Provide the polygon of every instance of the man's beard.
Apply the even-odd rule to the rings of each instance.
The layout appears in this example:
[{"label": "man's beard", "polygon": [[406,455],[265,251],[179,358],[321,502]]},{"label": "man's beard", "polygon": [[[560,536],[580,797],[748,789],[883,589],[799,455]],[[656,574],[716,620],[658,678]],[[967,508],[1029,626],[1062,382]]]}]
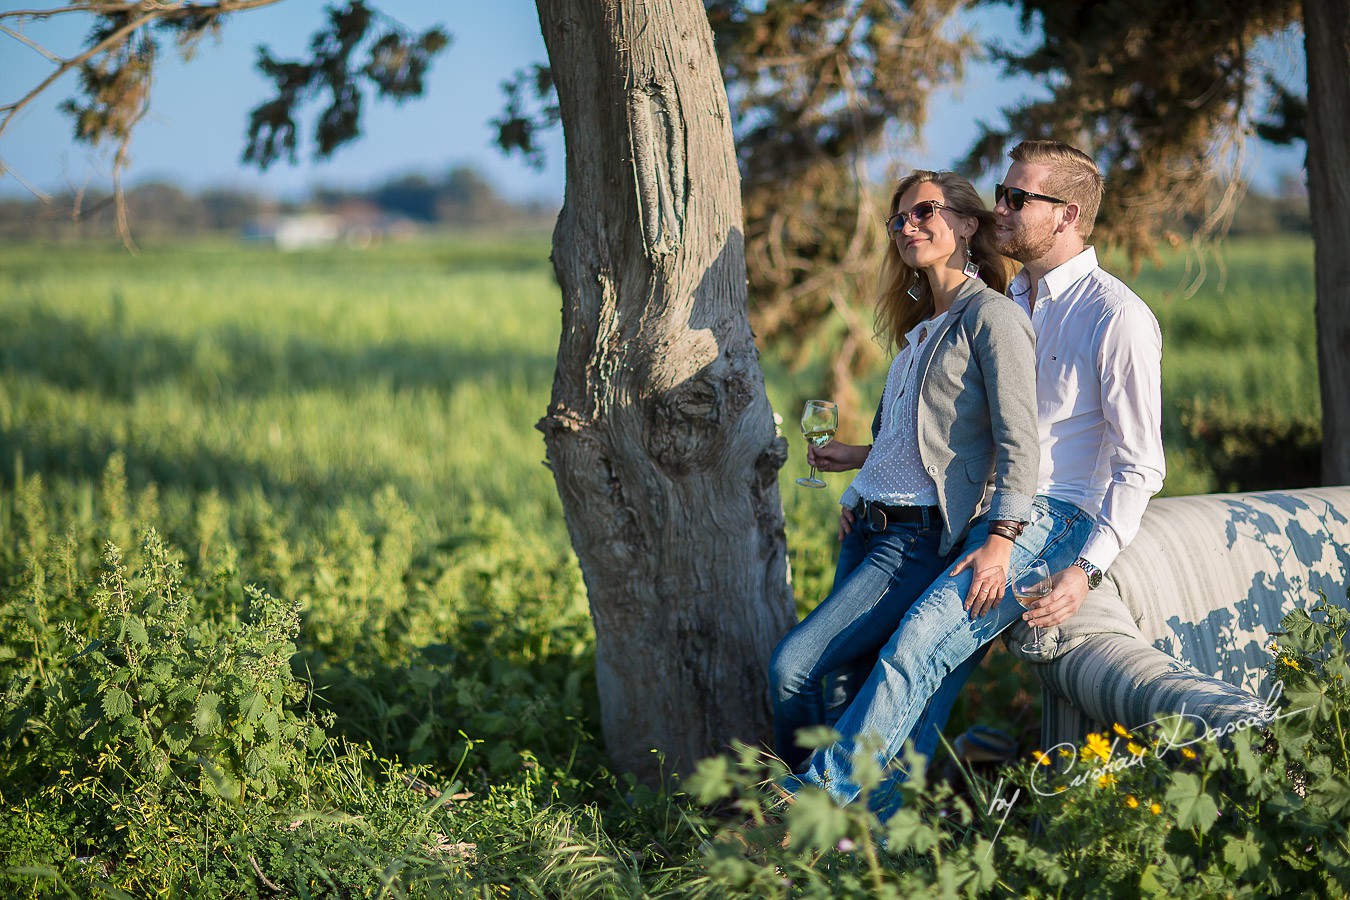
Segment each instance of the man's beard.
[{"label": "man's beard", "polygon": [[1053,230],[1048,230],[1038,233],[1033,232],[1023,224],[1013,225],[1013,230],[1001,239],[999,250],[1005,256],[1023,264],[1042,258],[1054,247],[1055,238]]}]

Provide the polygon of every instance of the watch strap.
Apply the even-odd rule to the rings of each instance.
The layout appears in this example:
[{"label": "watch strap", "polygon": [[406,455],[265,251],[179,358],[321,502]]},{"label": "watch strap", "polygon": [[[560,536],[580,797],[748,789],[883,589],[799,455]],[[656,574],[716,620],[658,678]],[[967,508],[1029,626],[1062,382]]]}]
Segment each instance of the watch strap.
[{"label": "watch strap", "polygon": [[1096,589],[1100,584],[1104,574],[1094,565],[1091,562],[1080,556],[1074,561],[1072,565],[1078,567],[1086,574],[1088,581],[1088,585],[1090,590]]}]

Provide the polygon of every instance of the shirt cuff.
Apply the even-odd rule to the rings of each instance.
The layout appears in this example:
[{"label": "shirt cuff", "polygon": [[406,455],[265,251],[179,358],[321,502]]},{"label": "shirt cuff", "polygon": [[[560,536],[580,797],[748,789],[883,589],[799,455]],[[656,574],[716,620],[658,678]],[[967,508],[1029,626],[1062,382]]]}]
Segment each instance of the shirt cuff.
[{"label": "shirt cuff", "polygon": [[1121,552],[1121,548],[1115,534],[1108,528],[1098,525],[1093,530],[1078,555],[1085,559],[1104,574]]},{"label": "shirt cuff", "polygon": [[1007,490],[996,491],[991,501],[987,517],[991,520],[1012,520],[1024,522],[1030,522],[1033,505],[1033,497]]}]

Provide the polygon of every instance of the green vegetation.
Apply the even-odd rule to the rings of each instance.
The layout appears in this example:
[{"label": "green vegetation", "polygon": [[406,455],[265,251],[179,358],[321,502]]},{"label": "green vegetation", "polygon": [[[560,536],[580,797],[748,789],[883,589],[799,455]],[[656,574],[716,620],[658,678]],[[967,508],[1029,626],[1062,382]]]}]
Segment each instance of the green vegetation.
[{"label": "green vegetation", "polygon": [[[866,813],[802,802],[788,816],[794,844],[780,848],[753,785],[773,770],[752,751],[708,765],[682,788],[654,793],[607,771],[598,731],[587,603],[534,422],[548,404],[560,304],[542,240],[464,239],[290,255],[217,243],[148,249],[136,260],[114,247],[0,247],[0,781],[0,892],[6,896],[374,897],[379,896],[906,896],[908,892],[1054,895],[1090,883],[1124,897],[1155,890],[1203,897],[1232,884],[1255,895],[1346,890],[1344,830],[1324,827],[1344,814],[1346,673],[1336,612],[1291,627],[1276,672],[1316,715],[1286,719],[1269,748],[1182,762],[1179,749],[1061,804],[1046,798],[1015,804],[1000,834],[985,814],[996,787],[982,779],[913,791],[904,816],[874,835]],[[1166,298],[1184,283],[1179,263],[1135,279],[1163,322],[1170,493],[1233,486],[1210,460],[1261,458],[1261,433],[1317,428],[1310,243],[1268,241],[1229,249],[1226,291]],[[783,485],[796,593],[804,609],[821,597],[831,577],[836,490],[809,492],[790,484],[807,467],[794,423],[817,366],[789,367],[766,352],[770,392],[792,449]],[[975,720],[1026,729],[1036,721],[1021,673],[995,653],[953,726]],[[1002,773],[1027,797],[1033,761]]]}]

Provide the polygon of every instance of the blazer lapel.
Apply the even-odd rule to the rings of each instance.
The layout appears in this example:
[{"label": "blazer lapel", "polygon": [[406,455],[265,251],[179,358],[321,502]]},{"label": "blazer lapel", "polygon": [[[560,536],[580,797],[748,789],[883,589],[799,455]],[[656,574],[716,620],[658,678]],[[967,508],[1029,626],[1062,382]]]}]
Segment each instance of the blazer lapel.
[{"label": "blazer lapel", "polygon": [[921,391],[937,346],[947,332],[957,324],[970,300],[983,288],[983,282],[973,278],[967,280],[959,290],[948,312],[928,336],[924,344],[919,359],[915,362],[919,367],[916,377],[916,385]]}]

